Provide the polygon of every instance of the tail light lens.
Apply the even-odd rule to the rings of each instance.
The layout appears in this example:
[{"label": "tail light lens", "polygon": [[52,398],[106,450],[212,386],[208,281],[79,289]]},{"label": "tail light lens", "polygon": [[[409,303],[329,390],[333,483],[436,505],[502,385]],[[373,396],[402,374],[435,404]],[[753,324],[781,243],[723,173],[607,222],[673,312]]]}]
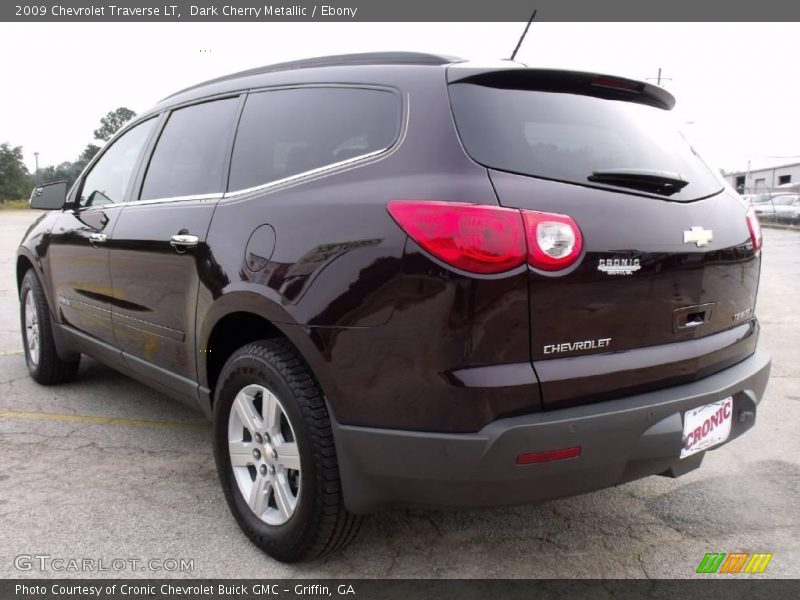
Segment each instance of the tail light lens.
[{"label": "tail light lens", "polygon": [[491,274],[504,272],[524,264],[526,249],[521,217],[519,211],[500,207],[442,202],[412,201],[391,201],[388,207],[389,212],[403,230],[425,250],[448,264],[463,270],[483,274]]},{"label": "tail light lens", "polygon": [[753,207],[751,207],[747,210],[746,219],[751,238],[753,245],[754,251],[759,251],[762,246],[762,234],[761,227]]},{"label": "tail light lens", "polygon": [[581,254],[583,243],[581,232],[574,220],[568,216],[556,214],[530,211],[522,211],[528,242],[528,261],[533,267],[547,271],[555,271],[563,269],[575,263]]},{"label": "tail light lens", "polygon": [[527,261],[533,267],[547,271],[557,271],[574,263],[580,255],[582,248],[582,236],[576,223],[569,216],[513,209],[494,206],[459,203],[407,200],[389,202],[388,211],[402,229],[425,250],[445,263],[465,271],[483,274],[501,273],[523,265]]}]

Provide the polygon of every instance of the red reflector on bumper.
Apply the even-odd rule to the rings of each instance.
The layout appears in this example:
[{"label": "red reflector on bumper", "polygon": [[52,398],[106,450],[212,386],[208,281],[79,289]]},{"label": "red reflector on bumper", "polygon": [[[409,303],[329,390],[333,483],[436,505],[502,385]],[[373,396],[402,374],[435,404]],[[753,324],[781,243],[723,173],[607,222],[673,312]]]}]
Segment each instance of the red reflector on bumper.
[{"label": "red reflector on bumper", "polygon": [[533,464],[560,460],[577,457],[581,454],[581,447],[572,447],[563,449],[521,454],[517,457],[516,462],[519,465]]}]

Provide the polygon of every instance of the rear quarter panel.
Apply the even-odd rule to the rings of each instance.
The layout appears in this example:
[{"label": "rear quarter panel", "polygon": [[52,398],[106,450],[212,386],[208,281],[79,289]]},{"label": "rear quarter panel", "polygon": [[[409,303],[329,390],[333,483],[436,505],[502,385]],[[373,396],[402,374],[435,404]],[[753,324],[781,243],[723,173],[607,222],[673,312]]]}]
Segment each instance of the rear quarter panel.
[{"label": "rear quarter panel", "polygon": [[[395,85],[402,92],[406,126],[400,141],[392,150],[361,163],[285,185],[225,199],[218,204],[208,236],[211,259],[199,297],[198,327],[209,332],[208,323],[225,312],[226,296],[252,294],[263,299],[262,311],[298,345],[320,381],[336,418],[345,423],[383,427],[460,431],[475,430],[501,412],[538,409],[538,388],[530,367],[528,342],[527,281],[521,272],[493,281],[474,281],[440,266],[419,252],[388,214],[387,202],[399,198],[497,204],[486,170],[468,159],[459,145],[452,119],[442,68],[393,69],[391,81],[377,78],[362,83]],[[449,373],[497,362],[522,364],[531,394],[512,400],[503,388],[471,389]],[[255,273],[247,268],[244,248],[252,231],[265,224],[275,231],[275,248],[266,266]],[[511,333],[507,332],[509,311],[514,313]]]}]

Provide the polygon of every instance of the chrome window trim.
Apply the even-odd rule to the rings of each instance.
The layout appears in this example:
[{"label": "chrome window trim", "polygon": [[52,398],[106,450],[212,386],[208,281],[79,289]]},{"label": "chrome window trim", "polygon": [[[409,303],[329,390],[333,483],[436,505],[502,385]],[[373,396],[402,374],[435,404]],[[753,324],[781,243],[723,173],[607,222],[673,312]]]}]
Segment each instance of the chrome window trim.
[{"label": "chrome window trim", "polygon": [[122,204],[127,206],[134,205],[148,205],[196,200],[203,201],[213,201],[220,200],[224,195],[220,192],[215,193],[189,195],[161,198],[133,200]]},{"label": "chrome window trim", "polygon": [[200,194],[183,196],[127,201],[129,202],[120,202],[112,203],[96,206],[82,208],[80,211],[84,211],[97,210],[120,207],[135,205],[147,205],[167,203],[196,200],[203,201],[213,201],[222,199],[223,193],[213,193],[211,194]]},{"label": "chrome window trim", "polygon": [[87,212],[96,211],[115,208],[124,206],[127,203],[123,202],[115,202],[111,203],[93,206],[86,206],[75,208],[68,206],[64,208],[64,212],[69,211],[76,213],[80,213]]},{"label": "chrome window trim", "polygon": [[389,150],[392,146],[387,147],[354,157],[303,172],[283,178],[248,188],[226,192],[222,197],[226,199],[286,184],[302,178],[309,177],[331,170],[335,169],[382,154]]}]

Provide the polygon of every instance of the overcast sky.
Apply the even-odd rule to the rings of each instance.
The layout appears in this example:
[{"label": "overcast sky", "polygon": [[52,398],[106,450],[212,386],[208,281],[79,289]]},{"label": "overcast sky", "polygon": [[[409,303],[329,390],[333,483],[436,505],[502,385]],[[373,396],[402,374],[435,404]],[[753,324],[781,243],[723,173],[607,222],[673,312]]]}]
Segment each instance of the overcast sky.
[{"label": "overcast sky", "polygon": [[[206,24],[184,23],[85,23],[71,24],[1,23],[0,34],[0,141],[23,146],[28,167],[33,171],[35,150],[42,166],[75,159],[91,138],[101,116],[121,105],[139,112],[178,89],[216,76],[269,63],[328,54],[389,50],[408,50],[446,53],[474,59],[508,58],[524,25],[520,23],[222,23]],[[679,99],[675,111],[687,134],[712,163],[729,170],[764,163],[800,161],[800,24],[718,23],[636,23],[626,24],[534,23],[517,58],[530,66],[559,67],[616,74],[639,79],[654,77],[661,66],[665,86]]]}]

